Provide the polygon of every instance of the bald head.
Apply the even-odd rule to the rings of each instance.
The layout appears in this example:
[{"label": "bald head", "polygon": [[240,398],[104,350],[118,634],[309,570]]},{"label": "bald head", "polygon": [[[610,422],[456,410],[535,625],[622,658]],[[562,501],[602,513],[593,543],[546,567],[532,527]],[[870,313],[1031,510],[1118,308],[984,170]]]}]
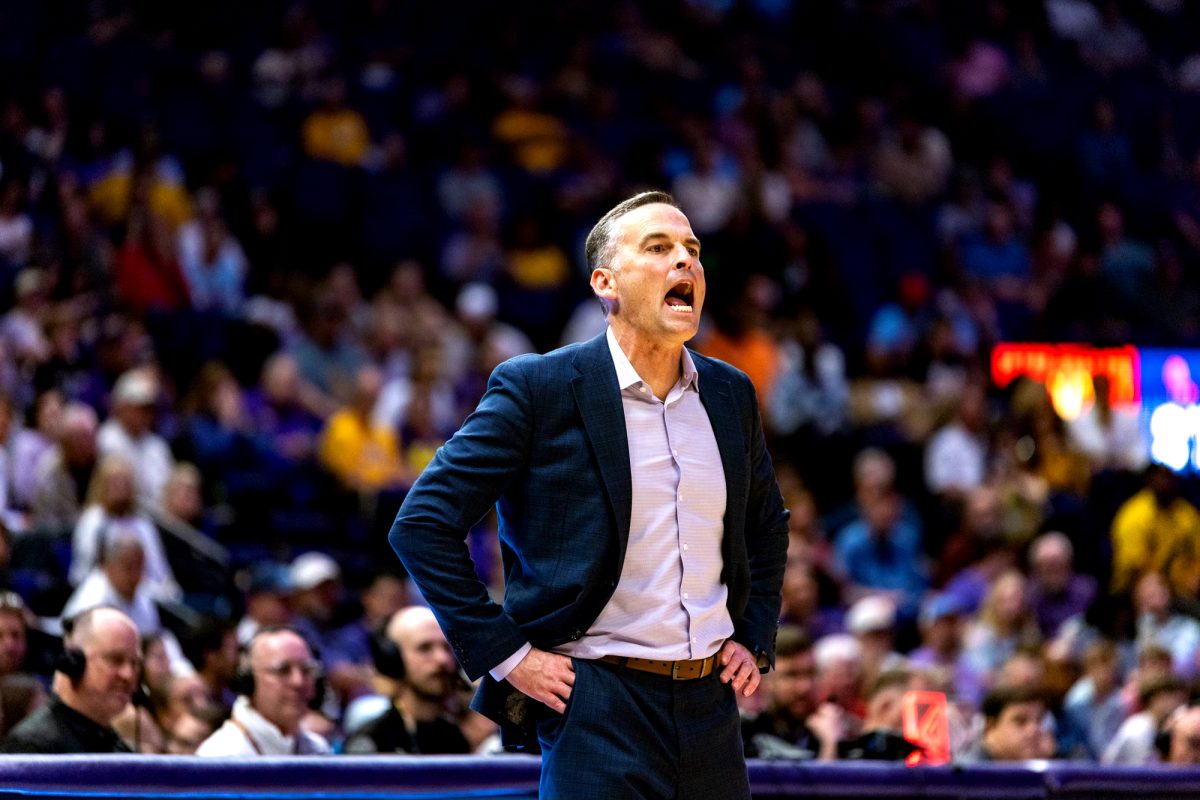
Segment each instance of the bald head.
[{"label": "bald head", "polygon": [[430,609],[422,606],[409,606],[395,613],[388,624],[385,633],[400,651],[405,671],[403,682],[414,695],[424,701],[439,703],[453,691],[457,663],[447,641]]},{"label": "bald head", "polygon": [[1032,576],[1035,582],[1043,588],[1052,592],[1060,592],[1066,589],[1071,580],[1073,571],[1073,547],[1069,539],[1061,532],[1048,532],[1035,539],[1030,548],[1029,558]]}]

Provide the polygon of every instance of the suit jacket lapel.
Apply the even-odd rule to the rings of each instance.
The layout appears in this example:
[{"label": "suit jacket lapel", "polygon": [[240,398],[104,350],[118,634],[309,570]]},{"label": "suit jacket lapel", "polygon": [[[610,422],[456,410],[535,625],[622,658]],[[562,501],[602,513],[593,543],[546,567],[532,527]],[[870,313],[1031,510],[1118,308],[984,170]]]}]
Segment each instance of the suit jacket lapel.
[{"label": "suit jacket lapel", "polygon": [[608,347],[606,336],[602,334],[583,345],[574,362],[579,373],[572,381],[572,389],[586,433],[595,453],[617,528],[619,543],[619,564],[623,563],[628,537],[631,514],[631,470],[624,414],[616,373]]}]

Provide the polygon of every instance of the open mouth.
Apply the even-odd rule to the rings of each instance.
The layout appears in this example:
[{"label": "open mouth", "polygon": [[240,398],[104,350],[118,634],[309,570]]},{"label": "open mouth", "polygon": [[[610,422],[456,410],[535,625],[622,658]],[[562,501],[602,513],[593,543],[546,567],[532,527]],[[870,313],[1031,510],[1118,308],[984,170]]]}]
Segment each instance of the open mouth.
[{"label": "open mouth", "polygon": [[665,298],[665,302],[672,311],[678,313],[689,313],[693,311],[694,285],[688,281],[681,281],[669,289]]}]

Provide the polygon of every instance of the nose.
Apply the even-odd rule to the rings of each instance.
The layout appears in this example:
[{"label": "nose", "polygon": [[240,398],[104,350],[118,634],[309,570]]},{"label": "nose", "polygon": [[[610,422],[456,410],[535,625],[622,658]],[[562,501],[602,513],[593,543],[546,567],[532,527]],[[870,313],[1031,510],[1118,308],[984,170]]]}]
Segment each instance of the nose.
[{"label": "nose", "polygon": [[688,250],[686,246],[681,243],[676,245],[674,256],[675,263],[674,266],[675,269],[686,269],[692,267],[698,260]]}]

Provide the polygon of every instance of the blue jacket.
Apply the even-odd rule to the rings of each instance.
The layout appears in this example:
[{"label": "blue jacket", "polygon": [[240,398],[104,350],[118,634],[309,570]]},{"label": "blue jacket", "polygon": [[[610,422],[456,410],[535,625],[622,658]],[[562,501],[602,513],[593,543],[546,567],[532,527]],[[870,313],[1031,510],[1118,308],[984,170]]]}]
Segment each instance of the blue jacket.
[{"label": "blue jacket", "polygon": [[[443,446],[409,492],[389,533],[390,542],[436,615],[460,663],[472,679],[485,676],[473,706],[497,722],[529,726],[537,714],[552,712],[485,674],[527,642],[544,650],[581,637],[609,601],[619,578],[627,544],[631,512],[631,470],[619,384],[604,334],[591,340],[546,354],[520,356],[498,366],[478,407],[452,439]],[[787,516],[764,442],[755,391],[745,374],[721,362],[693,353],[701,396],[719,447],[727,485],[722,581],[729,587],[727,605],[736,629],[733,638],[771,662],[787,548]],[[506,582],[503,606],[491,601],[469,558],[465,535],[495,503]]]}]

